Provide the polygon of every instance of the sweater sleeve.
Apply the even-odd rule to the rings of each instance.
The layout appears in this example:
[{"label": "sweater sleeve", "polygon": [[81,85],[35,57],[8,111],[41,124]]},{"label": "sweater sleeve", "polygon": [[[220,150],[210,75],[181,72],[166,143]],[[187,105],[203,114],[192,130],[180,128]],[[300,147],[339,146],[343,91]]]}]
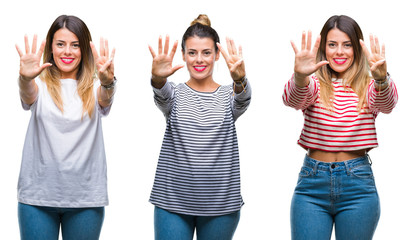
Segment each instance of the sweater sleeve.
[{"label": "sweater sleeve", "polygon": [[285,105],[293,108],[297,110],[303,110],[315,103],[318,97],[319,93],[319,84],[315,76],[311,76],[309,85],[305,87],[297,87],[294,81],[293,75],[290,80],[285,84],[284,92],[282,97]]},{"label": "sweater sleeve", "polygon": [[251,96],[252,92],[251,87],[249,81],[247,81],[247,83],[243,91],[239,93],[234,95],[232,98],[231,104],[234,120],[236,121],[238,117],[240,117],[247,109],[250,104],[251,100]]},{"label": "sweater sleeve", "polygon": [[166,118],[168,118],[173,105],[175,89],[175,84],[167,81],[164,86],[160,89],[155,88],[153,87],[154,96],[154,100],[156,105],[162,112]]},{"label": "sweater sleeve", "polygon": [[387,88],[379,92],[375,90],[375,85],[374,80],[371,80],[371,82],[368,88],[367,99],[368,106],[371,111],[376,114],[380,112],[385,113],[391,113],[391,112],[396,105],[398,100],[398,95],[397,90],[395,84],[392,79],[389,79],[389,84]]}]

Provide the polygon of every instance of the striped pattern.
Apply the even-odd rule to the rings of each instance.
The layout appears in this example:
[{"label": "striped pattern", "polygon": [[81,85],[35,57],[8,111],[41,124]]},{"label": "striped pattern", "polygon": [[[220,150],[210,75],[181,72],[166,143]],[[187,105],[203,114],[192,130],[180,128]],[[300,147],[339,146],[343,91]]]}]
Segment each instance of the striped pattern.
[{"label": "striped pattern", "polygon": [[319,99],[319,80],[312,75],[310,83],[307,87],[300,88],[295,85],[293,77],[285,86],[283,97],[284,104],[302,111],[305,119],[303,130],[297,143],[306,149],[314,149],[326,151],[350,151],[364,149],[370,149],[378,146],[375,124],[375,119],[379,112],[390,113],[397,103],[398,97],[397,91],[394,82],[391,80],[388,88],[379,93],[374,89],[374,80],[372,80],[369,86],[367,95],[368,103],[366,107],[358,112],[357,108],[358,102],[358,95],[348,86],[344,87],[341,80],[333,80],[334,94],[333,111],[325,109]]},{"label": "striped pattern", "polygon": [[150,202],[159,207],[176,213],[199,216],[211,216],[222,215],[237,211],[242,207],[243,203],[240,191],[240,173],[238,145],[234,121],[239,116],[245,111],[250,101],[250,91],[233,98],[232,86],[222,86],[212,93],[203,93],[195,91],[185,84],[176,85],[169,82],[160,90],[154,89],[154,98],[157,105],[163,112],[167,120],[167,125],[159,159],[154,183],[150,198]]}]

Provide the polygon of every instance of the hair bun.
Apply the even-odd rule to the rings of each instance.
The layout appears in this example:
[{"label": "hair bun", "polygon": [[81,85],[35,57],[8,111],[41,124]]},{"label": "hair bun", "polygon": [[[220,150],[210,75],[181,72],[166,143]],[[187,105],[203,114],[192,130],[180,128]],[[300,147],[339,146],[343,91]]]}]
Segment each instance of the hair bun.
[{"label": "hair bun", "polygon": [[207,15],[205,14],[200,14],[198,17],[191,22],[190,26],[192,26],[198,23],[203,24],[201,25],[206,25],[210,27],[211,27],[211,23]]}]

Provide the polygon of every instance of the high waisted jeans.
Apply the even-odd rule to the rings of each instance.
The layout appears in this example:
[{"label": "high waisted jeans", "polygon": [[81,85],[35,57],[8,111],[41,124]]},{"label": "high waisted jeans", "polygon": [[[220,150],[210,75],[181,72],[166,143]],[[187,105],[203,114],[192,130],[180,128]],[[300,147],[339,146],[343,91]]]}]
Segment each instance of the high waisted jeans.
[{"label": "high waisted jeans", "polygon": [[321,162],[306,156],[304,162],[292,200],[291,207],[291,232],[293,240],[327,240],[331,238],[333,225],[335,225],[335,230],[336,240],[369,240],[373,237],[380,215],[380,205],[368,154],[366,156],[342,162],[329,163]]},{"label": "high waisted jeans", "polygon": [[49,207],[35,206],[19,203],[18,206],[18,216],[21,240],[57,240],[59,236],[59,228],[62,228],[62,240],[97,240],[99,237],[104,218],[104,207],[88,208],[61,208]]},{"label": "high waisted jeans", "polygon": [[240,211],[225,215],[219,216],[195,216],[173,213],[157,207],[155,207],[154,216],[155,238],[157,240],[193,240],[194,231],[196,228],[197,236],[197,240],[231,240],[239,222],[240,215]]}]

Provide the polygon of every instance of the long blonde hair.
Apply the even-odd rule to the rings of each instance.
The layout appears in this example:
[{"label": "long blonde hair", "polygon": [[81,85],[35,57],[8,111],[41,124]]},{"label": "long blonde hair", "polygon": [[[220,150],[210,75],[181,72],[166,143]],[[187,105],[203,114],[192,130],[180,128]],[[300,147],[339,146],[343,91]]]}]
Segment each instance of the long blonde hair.
[{"label": "long blonde hair", "polygon": [[63,112],[64,112],[63,102],[61,96],[61,85],[60,81],[61,77],[61,73],[53,59],[52,50],[52,44],[54,35],[60,28],[65,28],[75,34],[78,38],[81,51],[81,60],[77,74],[77,91],[83,103],[83,108],[82,119],[83,115],[86,111],[91,119],[95,108],[95,98],[93,93],[93,89],[95,77],[95,65],[90,43],[92,40],[90,33],[85,23],[77,17],[73,16],[61,15],[54,21],[49,30],[47,35],[45,48],[43,58],[44,63],[48,62],[53,64],[52,66],[45,69],[40,75],[40,79],[46,83],[48,91],[57,107]]},{"label": "long blonde hair", "polygon": [[[326,60],[326,49],[327,35],[329,31],[336,28],[348,35],[351,40],[354,54],[354,60],[351,66],[346,71],[343,78],[343,82],[344,86],[350,86],[354,92],[358,95],[359,100],[357,108],[360,110],[366,106],[366,94],[370,81],[370,71],[367,59],[359,42],[363,37],[362,31],[356,21],[347,16],[341,15],[336,15],[329,18],[320,32],[321,38],[320,46],[317,55],[317,61]],[[316,71],[316,75],[320,83],[320,98],[323,105],[329,109],[333,109],[333,101],[332,103],[334,89],[332,83],[332,76],[337,74],[334,70],[327,65],[325,65]]]}]

